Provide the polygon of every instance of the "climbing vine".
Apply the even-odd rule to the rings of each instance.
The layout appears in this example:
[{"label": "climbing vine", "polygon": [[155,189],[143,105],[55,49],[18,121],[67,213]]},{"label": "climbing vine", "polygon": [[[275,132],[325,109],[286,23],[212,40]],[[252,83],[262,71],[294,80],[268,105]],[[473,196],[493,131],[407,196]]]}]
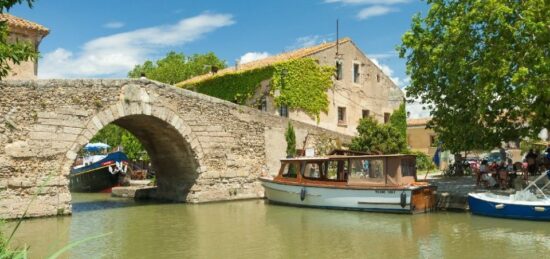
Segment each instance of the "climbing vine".
[{"label": "climbing vine", "polygon": [[326,91],[333,85],[332,78],[334,74],[334,68],[329,66],[320,66],[314,59],[308,58],[302,58],[280,63],[274,65],[275,69],[272,84],[272,94],[277,88],[280,92],[280,96],[276,97],[275,101],[277,105],[286,105],[291,109],[300,109],[309,115],[319,120],[319,116],[321,112],[328,112],[329,102]]},{"label": "climbing vine", "polygon": [[334,68],[329,66],[320,66],[313,58],[303,58],[277,63],[271,66],[250,70],[238,71],[238,72],[219,75],[214,75],[213,77],[203,81],[182,86],[194,91],[229,101],[240,104],[245,104],[247,100],[253,97],[262,80],[272,79],[270,95],[275,96],[276,106],[287,105],[289,109],[299,109],[303,111],[307,114],[318,119],[321,112],[328,112],[329,102],[326,91],[332,86],[332,77],[334,73]]},{"label": "climbing vine", "polygon": [[273,66],[227,74],[218,76],[216,75],[212,78],[195,84],[191,86],[185,86],[185,87],[200,93],[215,97],[240,104],[245,104],[247,100],[253,96],[257,88],[262,81],[271,78],[273,74]]}]

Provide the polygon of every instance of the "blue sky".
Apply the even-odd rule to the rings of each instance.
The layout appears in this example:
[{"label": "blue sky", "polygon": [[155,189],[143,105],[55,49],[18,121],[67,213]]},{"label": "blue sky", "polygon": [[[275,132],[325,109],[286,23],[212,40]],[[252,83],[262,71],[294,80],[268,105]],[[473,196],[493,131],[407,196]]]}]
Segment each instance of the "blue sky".
[{"label": "blue sky", "polygon": [[42,54],[39,66],[39,78],[122,78],[136,65],[147,59],[157,59],[172,50],[189,54],[212,51],[232,66],[237,59],[249,60],[335,39],[335,20],[340,19],[340,37],[349,37],[400,86],[406,86],[405,61],[397,57],[394,47],[400,43],[401,35],[409,28],[412,14],[428,10],[425,2],[410,0],[283,0],[263,1],[241,0],[223,1],[219,0],[183,1],[170,0],[160,1],[97,0],[91,1],[58,0],[52,1],[38,0],[32,10],[24,5],[14,7],[10,13],[44,25],[52,30],[39,47]]}]

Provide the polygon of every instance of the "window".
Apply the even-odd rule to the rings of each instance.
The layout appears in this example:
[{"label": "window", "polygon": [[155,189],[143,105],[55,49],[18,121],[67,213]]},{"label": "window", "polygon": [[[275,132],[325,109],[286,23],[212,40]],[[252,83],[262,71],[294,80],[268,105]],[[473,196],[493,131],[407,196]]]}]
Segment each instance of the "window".
[{"label": "window", "polygon": [[370,111],[368,110],[362,110],[362,118],[366,118],[370,116]]},{"label": "window", "polygon": [[297,176],[298,169],[298,165],[294,163],[290,163],[286,164],[283,170],[283,174],[282,175],[283,177],[292,178],[296,178]]},{"label": "window", "polygon": [[388,123],[390,119],[390,113],[384,113],[384,123]]},{"label": "window", "polygon": [[359,64],[354,63],[353,66],[353,82],[355,83],[359,83]]},{"label": "window", "polygon": [[258,106],[258,109],[265,112],[266,110],[267,112],[267,98],[265,95],[261,97],[260,102]]},{"label": "window", "polygon": [[321,178],[321,167],[319,163],[314,163],[316,162],[312,163],[306,163],[304,167],[303,176],[306,178],[310,178],[317,179]]},{"label": "window", "polygon": [[344,124],[345,126],[346,122],[346,108],[344,107],[338,107],[338,124]]},{"label": "window", "polygon": [[279,115],[282,117],[287,117],[287,118],[289,117],[288,112],[288,106],[286,105],[281,105],[279,108]]},{"label": "window", "polygon": [[380,76],[381,75],[377,74],[377,82],[380,82]]},{"label": "window", "polygon": [[403,177],[412,176],[413,178],[416,174],[416,164],[415,160],[411,159],[403,159],[401,162],[401,172]]},{"label": "window", "polygon": [[355,159],[351,161],[351,172],[349,178],[350,182],[385,182],[384,167],[384,160],[380,159]]},{"label": "window", "polygon": [[343,78],[342,63],[341,61],[336,61],[336,78],[337,80],[341,80]]},{"label": "window", "polygon": [[347,173],[349,172],[349,165],[348,160],[330,160],[325,163],[324,164],[324,178],[328,180],[345,181],[347,177]]}]

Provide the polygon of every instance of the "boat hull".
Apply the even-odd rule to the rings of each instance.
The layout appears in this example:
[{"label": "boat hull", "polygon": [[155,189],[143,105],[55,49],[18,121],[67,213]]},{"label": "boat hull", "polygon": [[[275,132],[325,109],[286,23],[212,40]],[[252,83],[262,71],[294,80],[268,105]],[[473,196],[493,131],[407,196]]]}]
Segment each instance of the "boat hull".
[{"label": "boat hull", "polygon": [[105,158],[86,166],[74,167],[71,171],[69,178],[70,182],[69,189],[74,192],[110,192],[112,187],[119,185],[121,179],[125,174],[127,167],[127,156],[122,152],[118,151],[108,154]]},{"label": "boat hull", "polygon": [[75,176],[70,177],[70,190],[74,192],[105,192],[110,191],[111,188],[119,184],[119,177],[121,177],[121,173],[112,174],[107,167],[103,167],[83,174],[73,175]]},{"label": "boat hull", "polygon": [[426,212],[432,209],[428,208],[421,211],[415,210],[415,205],[411,206],[411,200],[413,193],[422,187],[408,189],[376,188],[370,189],[366,188],[356,189],[321,187],[285,184],[263,179],[261,179],[265,190],[265,196],[271,202],[288,205],[308,207],[337,209],[354,210],[381,212],[404,213]]},{"label": "boat hull", "polygon": [[550,221],[550,205],[546,202],[513,202],[486,197],[486,195],[478,193],[470,194],[469,193],[468,200],[470,210],[473,214],[492,217],[529,220]]}]

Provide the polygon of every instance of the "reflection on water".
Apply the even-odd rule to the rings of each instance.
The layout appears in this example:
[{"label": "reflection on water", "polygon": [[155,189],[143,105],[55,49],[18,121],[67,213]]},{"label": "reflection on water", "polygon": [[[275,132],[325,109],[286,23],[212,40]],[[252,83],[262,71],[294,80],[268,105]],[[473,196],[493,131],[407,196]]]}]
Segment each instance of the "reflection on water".
[{"label": "reflection on water", "polygon": [[363,258],[367,257],[408,258],[500,258],[537,257],[550,254],[550,227],[547,223],[497,219],[474,216],[466,213],[438,213],[414,215],[415,216],[298,208],[273,205],[260,200],[195,205],[187,204],[165,204],[137,203],[127,200],[110,198],[105,194],[73,195],[73,216],[30,220],[24,222],[16,236],[18,244],[27,244],[31,246],[32,258],[41,258],[70,242],[97,234],[112,232],[110,236],[88,242],[73,249],[70,258],[294,258]]}]

